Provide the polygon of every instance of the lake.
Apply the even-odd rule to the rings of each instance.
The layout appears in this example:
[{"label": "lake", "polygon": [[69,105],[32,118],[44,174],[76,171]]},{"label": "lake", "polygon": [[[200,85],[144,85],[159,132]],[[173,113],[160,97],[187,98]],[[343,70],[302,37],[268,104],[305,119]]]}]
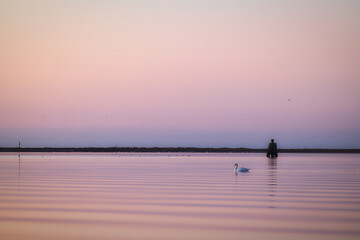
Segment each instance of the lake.
[{"label": "lake", "polygon": [[[360,239],[360,154],[282,154],[275,160],[267,159],[264,154],[252,153],[232,154],[156,153],[93,153],[23,153],[20,157],[14,153],[0,153],[0,239],[130,239],[178,240],[190,239],[203,240],[252,239],[327,239]],[[242,167],[252,168],[249,173],[234,173],[233,167],[236,162]]]}]

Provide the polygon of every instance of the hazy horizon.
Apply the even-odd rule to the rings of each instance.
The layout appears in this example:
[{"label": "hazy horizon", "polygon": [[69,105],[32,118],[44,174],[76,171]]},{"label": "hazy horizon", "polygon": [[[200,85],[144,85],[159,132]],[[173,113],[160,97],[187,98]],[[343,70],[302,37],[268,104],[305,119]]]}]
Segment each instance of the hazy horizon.
[{"label": "hazy horizon", "polygon": [[[234,148],[238,147],[253,148],[267,148],[271,138],[266,136],[267,133],[254,133],[204,132],[186,132],[184,131],[180,134],[174,130],[170,132],[152,131],[144,131],[140,133],[134,133],[130,130],[125,133],[117,132],[110,133],[105,131],[98,132],[84,131],[65,130],[49,131],[37,136],[38,131],[30,132],[24,134],[14,134],[13,130],[7,139],[12,144],[0,144],[0,147],[18,147],[19,140],[23,148],[30,147],[115,147],[192,147],[229,147]],[[277,134],[278,138],[274,138],[280,148],[359,148],[358,142],[353,143],[351,138],[346,137],[352,133],[347,133],[337,134],[337,138],[330,139],[325,143],[317,141],[317,139],[311,139],[312,134],[304,134],[300,136],[290,131],[287,135],[283,135]],[[324,132],[321,134],[325,137],[331,138],[331,134]],[[299,139],[307,140],[301,143]],[[338,143],[341,136],[341,144]],[[18,136],[22,136],[21,140]]]},{"label": "hazy horizon", "polygon": [[138,1],[39,1],[5,0],[0,3],[0,146],[6,147],[17,146],[20,140],[23,147],[61,147],[116,146],[173,147],[181,146],[198,147],[238,147],[265,148],[272,137],[281,148],[360,148],[360,1],[249,1],[203,1]]}]

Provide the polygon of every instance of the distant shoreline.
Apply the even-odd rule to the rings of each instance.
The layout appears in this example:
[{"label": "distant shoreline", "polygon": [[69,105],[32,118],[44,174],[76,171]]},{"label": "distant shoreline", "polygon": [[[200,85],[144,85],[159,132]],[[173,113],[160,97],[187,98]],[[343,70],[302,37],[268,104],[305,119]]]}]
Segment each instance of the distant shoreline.
[{"label": "distant shoreline", "polygon": [[[264,149],[244,148],[208,148],[186,147],[79,147],[57,148],[52,147],[32,148],[27,148],[5,147],[0,147],[0,152],[172,152],[213,153],[264,153],[268,150]],[[283,153],[360,153],[360,149],[334,149],[304,148],[302,149],[279,149],[278,152]]]}]

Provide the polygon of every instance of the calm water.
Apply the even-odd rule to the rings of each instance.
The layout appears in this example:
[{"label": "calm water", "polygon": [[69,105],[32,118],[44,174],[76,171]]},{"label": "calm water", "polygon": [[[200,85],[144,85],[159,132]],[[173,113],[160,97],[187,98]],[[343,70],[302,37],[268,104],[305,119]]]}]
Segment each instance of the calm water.
[{"label": "calm water", "polygon": [[[20,155],[2,153],[0,157],[0,239],[180,239],[228,240],[234,239],[360,239],[360,154],[283,154],[276,160],[269,160],[262,154],[90,154],[26,154]],[[251,172],[234,175],[233,166],[236,161],[242,166],[251,168]]]}]

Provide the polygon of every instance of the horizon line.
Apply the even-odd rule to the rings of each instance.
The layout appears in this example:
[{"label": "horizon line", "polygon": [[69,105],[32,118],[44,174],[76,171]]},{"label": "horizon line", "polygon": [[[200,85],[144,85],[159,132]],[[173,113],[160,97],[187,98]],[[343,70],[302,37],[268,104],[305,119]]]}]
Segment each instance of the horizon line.
[{"label": "horizon line", "polygon": [[[192,152],[204,153],[206,152],[231,153],[254,152],[252,153],[261,152],[266,152],[267,148],[256,148],[234,147],[119,147],[115,146],[111,147],[93,147],[88,147],[19,147],[0,147],[0,152]],[[360,153],[360,148],[279,148],[277,152],[288,153]]]}]

